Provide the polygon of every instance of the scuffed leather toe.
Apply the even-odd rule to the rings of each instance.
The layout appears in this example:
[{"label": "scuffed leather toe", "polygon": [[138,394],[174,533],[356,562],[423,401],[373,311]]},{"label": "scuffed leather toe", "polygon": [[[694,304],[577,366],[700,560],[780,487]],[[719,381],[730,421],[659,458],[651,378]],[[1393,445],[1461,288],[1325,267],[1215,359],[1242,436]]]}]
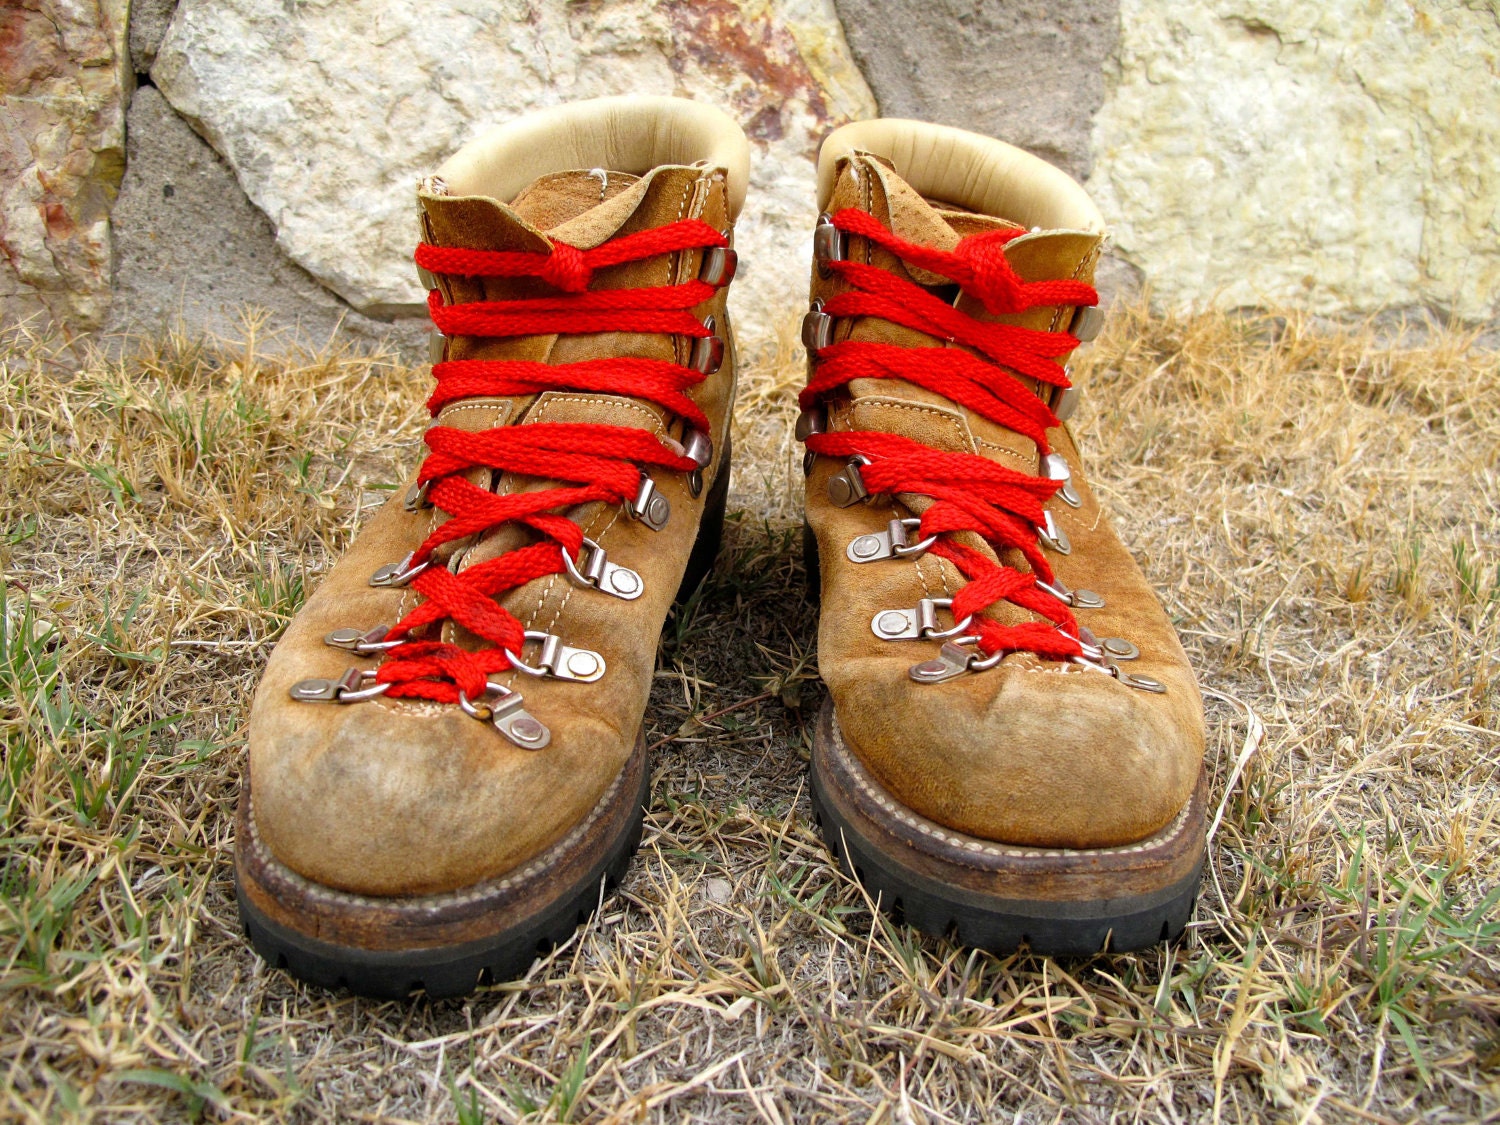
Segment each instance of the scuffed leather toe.
[{"label": "scuffed leather toe", "polygon": [[[522,864],[587,816],[608,786],[630,749],[618,732],[599,722],[571,721],[566,739],[556,740],[542,753],[520,749],[455,707],[378,701],[322,708],[328,720],[315,727],[282,723],[251,751],[251,789],[257,828],[263,842],[280,862],[317,884],[369,895],[435,894],[492,879]],[[575,779],[565,786],[556,784],[559,775]]]},{"label": "scuffed leather toe", "polygon": [[[926,646],[912,646],[908,658],[881,656],[853,662],[831,687],[839,723],[846,742],[893,794],[916,813],[966,834],[999,842],[1041,847],[1093,848],[1117,846],[1145,839],[1171,821],[1192,795],[1202,739],[1195,725],[1178,723],[1179,711],[1161,708],[1156,698],[1081,666],[1043,663],[1028,656],[1013,656],[991,671],[942,684],[917,684],[906,673],[910,665],[926,654]],[[1178,677],[1167,690],[1197,693],[1190,678]]]}]

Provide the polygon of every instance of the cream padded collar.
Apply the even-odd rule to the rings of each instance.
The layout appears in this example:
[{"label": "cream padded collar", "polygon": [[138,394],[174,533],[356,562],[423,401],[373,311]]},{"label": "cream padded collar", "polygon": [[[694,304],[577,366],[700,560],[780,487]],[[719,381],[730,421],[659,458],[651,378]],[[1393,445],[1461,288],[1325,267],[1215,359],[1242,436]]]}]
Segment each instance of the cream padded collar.
[{"label": "cream padded collar", "polygon": [[858,150],[888,159],[902,178],[924,197],[953,203],[1030,228],[1104,233],[1105,221],[1080,185],[1065,173],[1037,157],[994,139],[951,127],[898,119],[882,119],[849,124],[832,132],[821,147],[818,171],[819,209],[825,209],[832,192],[838,160]]},{"label": "cream padded collar", "polygon": [[562,171],[595,167],[642,176],[657,166],[702,164],[726,169],[728,203],[731,221],[738,216],[745,197],[749,167],[749,146],[744,133],[731,117],[709,105],[680,98],[627,96],[587,100],[536,112],[489,130],[454,153],[435,173],[456,196],[486,196],[507,203],[539,177]]}]

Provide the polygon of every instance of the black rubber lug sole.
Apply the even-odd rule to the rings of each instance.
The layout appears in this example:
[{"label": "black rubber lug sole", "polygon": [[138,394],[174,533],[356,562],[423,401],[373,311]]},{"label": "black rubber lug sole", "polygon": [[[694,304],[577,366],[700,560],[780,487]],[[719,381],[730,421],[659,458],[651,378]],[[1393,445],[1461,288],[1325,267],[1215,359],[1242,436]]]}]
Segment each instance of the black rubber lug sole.
[{"label": "black rubber lug sole", "polygon": [[884,913],[929,935],[998,954],[1008,954],[1025,947],[1034,953],[1058,957],[1086,957],[1105,952],[1124,952],[1145,949],[1180,937],[1191,917],[1201,881],[1201,859],[1188,876],[1152,894],[1127,896],[1107,901],[1026,901],[982,895],[930,879],[919,879],[864,838],[828,801],[815,768],[811,788],[814,813],[828,847],[845,871],[857,879]]}]

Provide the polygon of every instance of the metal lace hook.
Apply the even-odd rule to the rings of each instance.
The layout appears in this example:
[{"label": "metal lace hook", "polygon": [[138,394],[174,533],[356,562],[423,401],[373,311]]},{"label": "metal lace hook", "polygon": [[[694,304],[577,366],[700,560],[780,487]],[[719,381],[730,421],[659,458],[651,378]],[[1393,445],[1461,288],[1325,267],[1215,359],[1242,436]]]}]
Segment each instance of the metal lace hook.
[{"label": "metal lace hook", "polygon": [[590,683],[598,680],[605,674],[606,664],[602,655],[593,650],[568,646],[556,636],[542,631],[526,630],[525,641],[538,643],[540,649],[536,665],[528,664],[517,654],[505,649],[506,658],[515,670],[534,677],[548,676],[569,681]]},{"label": "metal lace hook", "polygon": [[644,584],[639,574],[633,570],[607,561],[605,550],[594,540],[584,537],[579,555],[580,567],[564,548],[561,552],[566,572],[570,580],[579,585],[599,590],[625,600],[635,600],[644,591]]},{"label": "metal lace hook", "polygon": [[550,730],[539,720],[524,710],[522,694],[487,681],[485,700],[478,704],[472,703],[461,689],[458,700],[460,708],[471,717],[490,723],[507,739],[523,749],[534,750],[542,749],[550,743]]},{"label": "metal lace hook", "polygon": [[375,698],[385,693],[392,685],[388,683],[377,683],[367,689],[360,686],[365,680],[373,679],[376,674],[373,670],[362,670],[351,667],[337,680],[316,678],[299,681],[290,688],[291,699],[301,702],[324,702],[353,703]]}]

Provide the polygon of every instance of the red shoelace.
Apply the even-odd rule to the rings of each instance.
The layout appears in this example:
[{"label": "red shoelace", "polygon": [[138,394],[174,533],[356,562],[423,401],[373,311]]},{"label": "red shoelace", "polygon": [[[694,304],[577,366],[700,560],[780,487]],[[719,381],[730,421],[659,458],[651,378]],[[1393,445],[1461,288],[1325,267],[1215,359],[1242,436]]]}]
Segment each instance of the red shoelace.
[{"label": "red shoelace", "polygon": [[[1055,586],[1052,568],[1036,540],[1045,504],[1061,483],[1017,472],[974,454],[941,451],[897,434],[848,430],[809,435],[805,446],[819,455],[868,460],[859,468],[868,492],[921,494],[935,501],[921,516],[919,536],[938,536],[930,552],[951,562],[969,581],[954,595],[951,610],[956,620],[972,617],[970,628],[983,654],[1028,650],[1046,659],[1065,660],[1082,655],[1076,619],[1062,601],[1037,586],[1038,579]],[[1059,424],[1053,412],[1015,373],[1058,388],[1070,385],[1058,359],[1079,345],[1073,335],[982,321],[959,310],[916,283],[859,261],[833,260],[823,264],[853,289],[826,301],[821,311],[832,317],[875,317],[972,349],[917,347],[846,341],[818,349],[816,373],[799,397],[804,410],[811,409],[855,378],[900,379],[925,388],[1035,441],[1042,456],[1050,452],[1045,430]],[[831,218],[838,231],[870,240],[909,264],[950,279],[995,315],[1019,313],[1036,307],[1097,304],[1093,287],[1073,280],[1026,282],[1017,275],[1003,253],[1006,244],[1025,230],[999,230],[964,237],[951,253],[901,239],[864,210],[844,209]],[[959,531],[974,532],[997,549],[1014,548],[1026,558],[1032,574],[1004,565],[951,537]],[[982,613],[1002,600],[1011,602],[1050,620],[1006,626]]]},{"label": "red shoelace", "polygon": [[[429,503],[449,515],[413,553],[407,570],[420,569],[440,546],[519,522],[538,534],[538,540],[453,574],[446,566],[428,565],[408,583],[425,599],[386,634],[385,640],[403,642],[388,651],[374,679],[390,685],[386,695],[452,703],[483,698],[489,676],[513,668],[507,653],[520,656],[525,641],[523,624],[495,600],[509,590],[565,569],[563,554],[576,561],[583,544],[583,530],[557,511],[593,502],[618,505],[636,497],[646,468],[691,473],[699,464],[646,431],[626,426],[580,423],[533,423],[472,433],[445,426],[431,427],[424,437],[430,451],[417,476]],[[686,220],[624,236],[585,251],[556,241],[548,252],[488,251],[420,244],[416,264],[435,274],[499,278],[540,278],[561,293],[556,296],[447,305],[437,289],[428,294],[432,321],[445,336],[508,337],[609,332],[668,333],[704,339],[712,333],[690,310],[712,298],[718,287],[698,278],[681,284],[633,289],[589,290],[594,271],[676,252],[728,246],[725,236],[701,220]],[[427,404],[434,417],[449,403],[468,397],[528,395],[553,390],[625,395],[657,404],[705,434],[711,429],[703,411],[683,392],[706,378],[702,372],[664,360],[620,357],[561,364],[503,360],[452,360],[433,365],[437,386]],[[462,475],[475,467],[563,482],[560,487],[497,496]],[[490,644],[473,652],[447,642],[411,638],[414,631],[451,620]]]}]

